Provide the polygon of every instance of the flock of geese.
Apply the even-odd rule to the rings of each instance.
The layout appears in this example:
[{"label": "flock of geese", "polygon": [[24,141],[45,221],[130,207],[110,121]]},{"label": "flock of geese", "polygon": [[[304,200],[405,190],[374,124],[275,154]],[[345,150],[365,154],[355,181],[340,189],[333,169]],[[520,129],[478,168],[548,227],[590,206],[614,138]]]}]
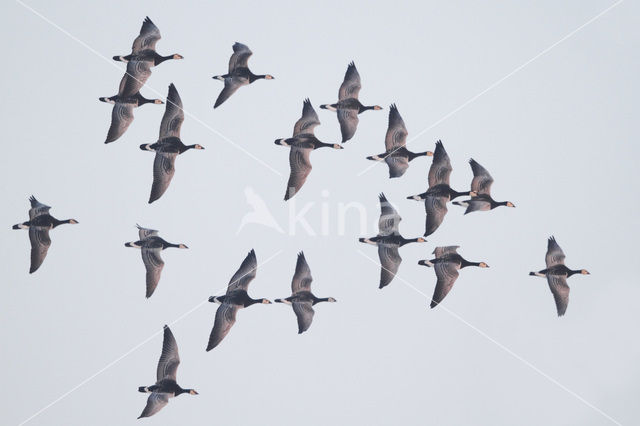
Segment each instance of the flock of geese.
[{"label": "flock of geese", "polygon": [[[434,151],[410,152],[406,146],[408,131],[396,105],[392,103],[389,113],[384,152],[366,159],[387,163],[390,178],[398,178],[404,175],[411,161],[419,157],[434,157],[429,170],[426,191],[406,198],[424,202],[426,217],[423,237],[405,238],[399,232],[400,215],[383,193],[379,195],[381,210],[376,237],[360,238],[360,242],[377,246],[381,267],[379,289],[389,285],[396,275],[402,261],[398,248],[410,243],[422,243],[443,224],[449,202],[465,208],[465,214],[477,211],[488,211],[501,206],[516,207],[511,201],[495,201],[490,191],[494,180],[487,170],[474,159],[469,160],[473,175],[469,191],[457,191],[450,187],[451,162],[442,142],[437,140]],[[178,54],[163,56],[154,50],[161,37],[158,28],[147,16],[128,56],[113,56],[116,61],[127,62],[126,72],[121,80],[117,95],[98,99],[113,104],[112,117],[105,143],[111,143],[121,138],[133,121],[133,109],[148,103],[163,104],[163,100],[146,98],[139,92],[151,74],[151,68],[167,60],[184,59]],[[201,144],[185,145],[180,138],[180,131],[184,118],[183,104],[175,84],[170,84],[157,142],[140,145],[140,149],[155,152],[153,179],[149,203],[159,199],[167,190],[174,175],[176,157],[190,149],[203,150]],[[309,99],[304,99],[301,117],[295,123],[292,136],[275,140],[275,144],[289,148],[290,173],[284,198],[288,200],[301,190],[312,169],[310,155],[313,150],[324,147],[343,150],[343,145],[322,142],[313,134],[320,121]],[[249,284],[256,278],[257,265],[256,252],[251,250],[231,279],[224,295],[212,296],[207,300],[219,304],[206,348],[208,352],[219,345],[234,325],[238,310],[257,304],[272,304],[267,298],[254,299],[248,295]],[[165,406],[170,398],[185,393],[196,395],[195,389],[185,389],[178,385],[176,375],[180,360],[176,341],[169,327],[165,325],[162,351],[158,364],[155,384],[138,388],[140,392],[149,393],[147,403],[139,418],[153,415]],[[359,120],[358,115],[367,110],[382,110],[379,105],[365,106],[358,99],[362,81],[355,65],[351,61],[339,90],[337,103],[320,105],[320,108],[337,112],[343,143],[352,139],[356,133]],[[51,244],[49,231],[62,224],[78,224],[76,219],[58,220],[50,214],[51,207],[30,196],[29,221],[14,225],[12,229],[28,229],[31,246],[30,274],[42,266]],[[312,275],[304,253],[299,252],[289,296],[274,301],[291,305],[298,322],[298,334],[308,331],[314,316],[314,305],[321,302],[337,302],[333,297],[318,298],[311,291]],[[469,262],[457,252],[459,246],[435,247],[433,259],[420,260],[417,264],[433,268],[437,279],[430,306],[433,308],[442,302],[458,278],[460,269],[470,266],[488,268],[486,262]],[[139,248],[146,271],[146,298],[151,297],[158,286],[164,264],[160,253],[167,248],[188,249],[185,244],[170,243],[158,235],[158,231],[138,226],[138,241],[124,243],[126,247]],[[553,236],[549,237],[546,258],[546,268],[529,274],[546,278],[556,304],[558,317],[564,315],[568,306],[569,290],[566,279],[575,274],[589,274],[585,269],[573,270],[564,265],[565,255]],[[240,88],[260,79],[274,79],[270,74],[256,75],[247,67],[252,51],[244,44],[234,43],[227,74],[212,77],[225,83],[214,105],[215,109],[226,101]],[[470,198],[460,201],[452,201],[464,195]]]}]

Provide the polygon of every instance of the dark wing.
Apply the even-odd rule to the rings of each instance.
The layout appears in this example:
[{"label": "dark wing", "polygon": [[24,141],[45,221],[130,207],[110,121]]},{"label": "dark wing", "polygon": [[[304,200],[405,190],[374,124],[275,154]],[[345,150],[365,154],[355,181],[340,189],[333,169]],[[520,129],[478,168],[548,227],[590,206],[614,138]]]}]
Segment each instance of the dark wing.
[{"label": "dark wing", "polygon": [[126,131],[134,119],[133,112],[134,104],[122,103],[116,102],[113,107],[111,123],[105,142],[106,143],[112,142],[120,138]]},{"label": "dark wing", "polygon": [[242,86],[244,85],[243,81],[236,78],[228,77],[224,79],[224,88],[220,93],[213,107],[216,108],[222,104]]},{"label": "dark wing", "polygon": [[440,225],[441,225],[448,210],[446,204],[448,198],[439,196],[428,195],[425,199],[426,221],[425,233],[424,236],[430,235],[437,230]]},{"label": "dark wing", "polygon": [[339,92],[338,99],[341,100],[349,98],[358,98],[361,87],[360,76],[353,61],[348,66],[343,82],[340,87]]},{"label": "dark wing", "polygon": [[433,161],[428,174],[428,181],[429,187],[439,184],[445,184],[449,185],[450,181],[450,175],[452,171],[452,168],[449,157],[445,150],[441,141],[437,141],[433,157]]},{"label": "dark wing", "polygon": [[248,68],[248,60],[252,54],[252,51],[246,45],[236,42],[233,46],[234,53],[230,56],[228,72],[231,73],[238,68]]},{"label": "dark wing", "polygon": [[457,254],[457,249],[461,246],[443,246],[439,247],[436,247],[433,252],[437,259],[438,258],[442,257],[449,254]]},{"label": "dark wing", "polygon": [[384,160],[387,165],[389,169],[389,177],[392,178],[401,177],[405,173],[409,166],[409,161],[407,156],[401,155],[395,155],[391,154],[386,156]]},{"label": "dark wing", "polygon": [[466,214],[477,211],[487,211],[491,210],[491,203],[487,200],[479,197],[475,197],[471,199],[464,201],[467,207],[464,214]]},{"label": "dark wing", "polygon": [[152,21],[147,17],[146,17],[141,28],[139,36],[134,40],[132,47],[132,53],[135,54],[146,49],[155,50],[156,42],[161,39],[160,31]]},{"label": "dark wing", "polygon": [[569,295],[570,289],[566,282],[566,277],[557,275],[547,275],[547,280],[551,291],[554,297],[557,309],[558,316],[563,316],[567,310],[569,299]]},{"label": "dark wing", "polygon": [[130,97],[136,95],[144,85],[150,76],[151,75],[150,62],[142,61],[129,61],[127,64],[126,72],[120,83],[118,95],[122,97]]},{"label": "dark wing", "polygon": [[402,219],[396,210],[386,198],[383,192],[379,196],[381,212],[378,224],[379,229],[378,234],[384,236],[399,234],[399,224]]},{"label": "dark wing", "polygon": [[169,153],[160,151],[156,151],[153,169],[153,182],[149,202],[150,203],[160,198],[168,188],[175,173],[175,161],[178,153]]},{"label": "dark wing", "polygon": [[294,312],[297,318],[299,333],[300,334],[307,330],[311,325],[313,319],[314,313],[313,305],[311,301],[303,302],[298,301],[294,301],[292,305]]},{"label": "dark wing", "polygon": [[217,346],[229,332],[236,320],[236,314],[239,308],[238,305],[234,305],[227,303],[222,303],[217,309],[213,328],[211,332],[206,350],[209,351]]},{"label": "dark wing", "polygon": [[469,162],[473,172],[474,177],[471,184],[471,191],[475,191],[479,194],[483,194],[490,195],[491,186],[494,181],[492,177],[485,168],[478,163],[471,158]]},{"label": "dark wing", "polygon": [[289,160],[290,166],[290,174],[284,199],[286,201],[292,197],[301,189],[312,169],[312,166],[310,162],[310,154],[313,148],[305,148],[294,146],[290,148]]},{"label": "dark wing", "polygon": [[149,237],[158,235],[158,231],[157,230],[141,227],[140,225],[136,225],[136,226],[139,230],[139,239],[142,240]]},{"label": "dark wing", "polygon": [[390,107],[388,127],[385,139],[385,146],[387,153],[406,145],[406,140],[408,133],[404,122],[398,111],[397,106],[393,103]]},{"label": "dark wing", "polygon": [[548,239],[548,247],[545,259],[546,264],[547,268],[549,268],[556,265],[560,265],[564,264],[565,255],[553,236]]},{"label": "dark wing", "polygon": [[31,244],[31,263],[29,273],[35,272],[41,265],[44,261],[51,243],[49,235],[49,228],[43,227],[29,227],[29,236]]},{"label": "dark wing", "polygon": [[147,403],[142,413],[138,418],[149,417],[155,414],[168,404],[169,394],[166,393],[152,392],[148,398]]},{"label": "dark wing", "polygon": [[170,379],[176,382],[177,369],[180,363],[180,360],[177,343],[174,336],[169,327],[165,325],[164,328],[164,335],[162,351],[157,368],[157,380],[158,382],[164,379]]},{"label": "dark wing", "polygon": [[304,133],[313,134],[314,132],[314,128],[320,124],[318,116],[311,103],[308,98],[304,100],[303,105],[302,115],[300,119],[298,119],[294,126],[293,135],[294,137],[300,134],[306,134]]},{"label": "dark wing", "polygon": [[160,248],[149,248],[141,247],[141,253],[142,259],[146,269],[146,297],[149,298],[154,292],[159,282],[164,264],[160,254],[162,249]]},{"label": "dark wing", "polygon": [[310,291],[312,280],[311,272],[303,252],[299,252],[298,256],[295,271],[292,281],[292,294],[294,294],[303,291]]},{"label": "dark wing", "polygon": [[169,87],[169,90],[167,98],[166,107],[160,126],[159,139],[170,137],[180,137],[180,132],[181,126],[184,120],[184,115],[183,106],[179,93],[172,82]]},{"label": "dark wing", "polygon": [[379,288],[383,288],[392,281],[396,274],[402,261],[402,259],[399,254],[398,247],[394,245],[379,244],[378,247],[378,253],[381,264],[381,271]]},{"label": "dark wing", "polygon": [[39,202],[36,198],[32,195],[29,199],[31,207],[29,211],[29,220],[33,220],[36,217],[41,215],[48,214],[51,207]]},{"label": "dark wing", "polygon": [[337,111],[337,117],[340,125],[342,138],[342,142],[346,142],[352,138],[356,132],[359,121],[357,110],[349,109],[343,109],[339,108]]},{"label": "dark wing", "polygon": [[437,281],[436,285],[430,306],[432,308],[439,304],[449,292],[459,275],[458,269],[456,268],[456,264],[447,262],[437,263],[434,265]]},{"label": "dark wing", "polygon": [[257,269],[257,261],[254,249],[252,249],[245,258],[239,268],[233,276],[228,284],[227,293],[228,294],[233,291],[238,290],[242,290],[247,291],[250,282],[256,277]]}]

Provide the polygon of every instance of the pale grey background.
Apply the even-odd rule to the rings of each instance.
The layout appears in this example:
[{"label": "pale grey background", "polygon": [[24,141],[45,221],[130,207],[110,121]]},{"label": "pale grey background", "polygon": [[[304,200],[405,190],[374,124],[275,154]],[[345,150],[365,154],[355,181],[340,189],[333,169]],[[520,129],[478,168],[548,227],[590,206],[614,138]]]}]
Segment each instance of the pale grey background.
[{"label": "pale grey background", "polygon": [[[361,235],[356,213],[348,218],[346,236],[337,236],[335,211],[338,202],[361,201],[374,221],[378,213],[377,194],[383,190],[405,216],[400,229],[408,238],[424,232],[424,208],[403,197],[424,191],[429,160],[416,159],[403,179],[389,181],[384,165],[356,177],[370,163],[363,158],[382,151],[389,103],[396,102],[412,136],[429,126],[612,4],[608,1],[484,2],[322,2],[304,5],[276,0],[256,3],[184,2],[27,2],[35,9],[106,57],[127,53],[145,15],[149,15],[161,29],[160,54],[181,53],[186,59],[157,66],[142,94],[165,97],[168,83],[175,82],[187,110],[284,174],[277,176],[188,116],[181,131],[185,143],[201,143],[207,150],[189,152],[177,159],[177,173],[165,197],[148,206],[153,156],[138,149],[140,143],[155,141],[164,107],[149,105],[135,111],[136,120],[122,139],[105,147],[111,107],[96,100],[115,93],[125,65],[114,67],[14,1],[1,5],[3,154],[0,172],[3,206],[0,212],[3,283],[0,301],[0,363],[4,366],[0,407],[3,425],[21,422],[212,295],[220,293],[248,250],[254,246],[260,262],[283,251],[260,269],[250,291],[255,298],[288,296],[297,250],[304,249],[312,269],[316,295],[336,297],[340,303],[319,305],[311,331],[298,337],[293,312],[286,306],[256,306],[243,311],[228,338],[210,354],[204,351],[216,307],[206,303],[172,327],[181,350],[180,384],[198,389],[200,397],[180,396],[153,418],[135,422],[147,399],[135,389],[153,382],[161,344],[160,334],[28,423],[34,425],[224,424],[229,425],[287,424],[606,425],[611,422],[442,309],[427,310],[427,299],[398,280],[378,291],[379,269],[357,250],[377,260],[376,249],[356,242]],[[455,166],[451,184],[466,189],[472,176],[466,160],[472,155],[495,176],[494,198],[512,200],[518,208],[468,215],[453,206],[442,227],[424,244],[405,247],[400,276],[430,296],[435,282],[434,272],[415,264],[437,245],[460,244],[465,258],[489,262],[490,270],[466,269],[445,301],[445,306],[623,424],[638,424],[639,368],[637,258],[634,244],[638,236],[638,85],[640,34],[638,4],[628,0],[411,143],[412,150],[433,149],[434,141],[442,138]],[[316,105],[334,101],[348,61],[355,60],[362,77],[361,100],[386,108],[362,114],[359,131],[343,152],[323,150],[312,154],[314,170],[295,202],[326,201],[331,211],[330,235],[311,237],[300,230],[292,237],[255,224],[235,234],[247,206],[243,190],[250,185],[267,203],[283,228],[290,208],[282,201],[288,170],[288,153],[272,140],[289,135],[306,96]],[[527,276],[527,271],[543,268],[546,238],[555,233],[571,267],[587,267],[593,275],[571,279],[571,302],[566,317],[558,319],[546,281]],[[9,227],[26,219],[29,194],[52,206],[52,215],[81,221],[52,231],[53,245],[41,269],[30,276],[28,234]],[[190,250],[164,251],[164,274],[154,297],[144,300],[144,270],[139,253],[122,245],[136,238],[135,222],[159,229],[167,241],[188,243]],[[242,41],[252,48],[251,69],[277,77],[242,89],[215,112],[211,107],[223,84],[210,78],[225,71],[233,42]],[[318,110],[323,125],[315,131],[322,140],[339,141],[336,114]],[[308,219],[318,230],[321,210],[315,207]]]}]

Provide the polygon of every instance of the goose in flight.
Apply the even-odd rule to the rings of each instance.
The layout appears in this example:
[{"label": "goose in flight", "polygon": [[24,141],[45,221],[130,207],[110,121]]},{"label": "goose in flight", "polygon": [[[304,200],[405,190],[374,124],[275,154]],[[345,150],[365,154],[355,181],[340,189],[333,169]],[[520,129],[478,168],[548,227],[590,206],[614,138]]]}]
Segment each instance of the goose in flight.
[{"label": "goose in flight", "polygon": [[312,168],[310,161],[310,155],[313,150],[324,147],[330,147],[336,149],[344,149],[340,144],[334,144],[324,143],[317,139],[314,133],[314,128],[320,124],[318,116],[311,104],[308,98],[303,103],[303,109],[301,118],[295,124],[292,138],[275,140],[275,144],[290,147],[289,161],[290,165],[290,174],[284,199],[286,201],[293,197],[300,189],[304,184]]},{"label": "goose in flight", "polygon": [[325,104],[320,106],[320,108],[337,112],[337,117],[340,125],[343,143],[354,137],[359,121],[358,114],[368,110],[379,110],[383,109],[379,105],[369,106],[362,105],[358,98],[361,87],[361,79],[354,62],[351,62],[348,67],[342,84],[339,90],[338,102],[333,104]]},{"label": "goose in flight", "polygon": [[407,197],[408,199],[419,200],[424,200],[426,215],[426,223],[424,236],[428,236],[434,233],[442,223],[448,210],[446,204],[450,201],[460,196],[467,195],[477,196],[474,191],[461,192],[457,192],[450,187],[450,177],[452,168],[448,154],[447,154],[441,141],[436,141],[436,147],[433,156],[433,161],[428,174],[428,190],[424,193]]},{"label": "goose in flight", "polygon": [[177,156],[190,149],[196,149],[201,150],[205,148],[199,144],[185,145],[180,138],[180,132],[181,126],[184,120],[184,113],[181,99],[173,83],[169,87],[166,109],[161,122],[158,141],[152,144],[142,144],[139,149],[156,152],[153,169],[153,182],[149,200],[149,204],[160,198],[168,188],[175,173],[175,163]]},{"label": "goose in flight", "polygon": [[295,270],[291,285],[292,289],[292,295],[283,299],[274,299],[278,303],[283,303],[291,305],[297,318],[298,326],[298,335],[308,330],[311,325],[314,314],[313,306],[320,302],[337,302],[333,297],[319,298],[314,295],[311,291],[311,285],[312,279],[311,272],[306,260],[303,252],[299,252]]},{"label": "goose in flight", "polygon": [[233,46],[233,53],[229,61],[228,74],[214,76],[213,79],[224,81],[224,87],[217,99],[214,105],[214,109],[223,103],[241,87],[248,85],[259,79],[265,79],[270,80],[275,78],[271,75],[267,74],[263,75],[257,75],[250,71],[248,67],[248,61],[253,52],[246,45],[236,42]]},{"label": "goose in flight", "polygon": [[588,271],[584,269],[573,270],[568,268],[564,263],[565,255],[553,236],[548,239],[548,246],[545,258],[546,268],[537,272],[529,272],[530,276],[546,277],[550,289],[554,297],[558,316],[563,316],[566,312],[568,306],[570,289],[567,283],[567,279],[575,274],[588,275]]},{"label": "goose in flight", "polygon": [[385,139],[385,153],[380,154],[367,157],[369,160],[386,162],[389,169],[389,177],[392,178],[400,177],[405,173],[409,166],[409,162],[417,157],[424,156],[433,156],[433,152],[429,151],[417,153],[409,151],[406,147],[406,141],[408,134],[405,124],[397,109],[396,105],[392,104],[390,107],[388,128]]},{"label": "goose in flight", "polygon": [[407,239],[400,235],[399,230],[399,224],[402,219],[396,210],[386,198],[382,192],[379,196],[381,208],[381,212],[378,224],[379,231],[377,236],[370,238],[359,238],[360,242],[378,246],[378,254],[381,264],[381,271],[379,287],[380,289],[386,286],[392,281],[396,274],[402,261],[398,249],[406,244],[415,242],[420,243],[426,242],[425,238],[417,238]]},{"label": "goose in flight", "polygon": [[437,247],[433,252],[436,258],[429,260],[420,260],[417,264],[429,267],[434,267],[437,279],[436,285],[430,306],[432,308],[438,305],[446,296],[452,288],[459,275],[459,270],[468,266],[475,266],[485,268],[490,267],[484,262],[469,262],[457,253],[458,246],[446,246],[442,247]]},{"label": "goose in flight", "polygon": [[159,282],[164,263],[161,257],[161,251],[167,248],[174,248],[187,249],[188,247],[184,244],[176,244],[170,243],[158,236],[158,231],[152,229],[144,228],[139,225],[136,225],[139,231],[139,241],[131,242],[124,243],[126,247],[140,248],[142,259],[146,269],[146,298],[149,298],[154,292]]},{"label": "goose in flight", "polygon": [[32,195],[29,199],[31,207],[29,211],[29,221],[14,225],[12,229],[28,229],[31,246],[31,260],[29,273],[33,273],[42,265],[52,241],[49,236],[49,231],[62,224],[78,224],[77,220],[73,219],[59,220],[50,215],[49,211],[51,207],[41,203]]},{"label": "goose in flight", "polygon": [[155,50],[157,42],[161,39],[161,35],[157,26],[147,16],[144,21],[139,34],[133,42],[131,54],[125,56],[121,55],[112,57],[114,60],[122,62],[139,61],[149,62],[149,66],[155,66],[167,60],[174,59],[183,59],[183,55],[175,54],[164,56],[159,55]]},{"label": "goose in flight", "polygon": [[140,90],[151,74],[148,62],[136,61],[132,61],[127,64],[127,70],[125,74],[122,78],[119,87],[118,94],[110,97],[99,97],[100,101],[113,104],[111,124],[106,138],[104,143],[110,143],[120,138],[126,131],[134,119],[133,109],[138,107],[147,103],[164,104],[160,99],[148,99],[140,94]]},{"label": "goose in flight", "polygon": [[149,417],[155,414],[163,408],[169,401],[169,399],[185,393],[192,395],[198,395],[198,392],[193,389],[185,389],[178,385],[176,381],[177,370],[180,363],[177,343],[169,327],[165,325],[162,351],[157,368],[157,379],[155,385],[139,387],[138,390],[143,393],[150,393],[146,405],[144,409],[138,418]]},{"label": "goose in flight", "polygon": [[515,205],[510,201],[504,201],[500,202],[496,201],[492,198],[490,193],[491,187],[494,181],[492,177],[487,170],[473,159],[469,161],[474,176],[471,183],[471,190],[478,195],[468,200],[452,202],[453,204],[466,207],[464,215],[475,211],[488,211],[500,206],[515,207]]},{"label": "goose in flight", "polygon": [[229,282],[226,294],[222,296],[211,296],[208,300],[211,302],[220,304],[216,312],[214,325],[210,335],[206,351],[209,351],[218,346],[228,333],[236,321],[236,315],[239,309],[245,308],[257,303],[270,304],[271,302],[266,299],[253,299],[248,295],[247,290],[250,283],[256,276],[257,264],[255,252],[253,248],[246,257],[239,268]]}]

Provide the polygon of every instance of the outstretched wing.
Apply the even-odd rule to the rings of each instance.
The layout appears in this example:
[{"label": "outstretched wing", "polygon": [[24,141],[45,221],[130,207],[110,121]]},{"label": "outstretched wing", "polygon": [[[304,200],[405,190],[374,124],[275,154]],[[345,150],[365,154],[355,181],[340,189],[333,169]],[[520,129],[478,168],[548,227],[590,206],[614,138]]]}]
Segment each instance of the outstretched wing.
[{"label": "outstretched wing", "polygon": [[471,158],[469,162],[472,169],[474,177],[471,184],[471,191],[475,191],[479,194],[483,194],[490,195],[491,186],[494,181],[492,177],[487,170],[473,159]]},{"label": "outstretched wing", "polygon": [[387,133],[385,137],[385,146],[387,153],[406,145],[406,140],[408,133],[404,122],[398,111],[397,106],[393,103],[390,107]]},{"label": "outstretched wing", "polygon": [[29,211],[29,220],[33,220],[36,217],[41,215],[48,214],[51,207],[39,202],[36,198],[32,195],[29,199],[31,207]]},{"label": "outstretched wing", "polygon": [[154,292],[159,282],[164,263],[161,257],[161,248],[148,248],[142,247],[141,252],[142,259],[146,269],[146,298],[149,298]]},{"label": "outstretched wing", "polygon": [[402,259],[399,254],[398,247],[384,244],[380,244],[378,247],[378,254],[381,265],[381,271],[379,287],[380,288],[387,286],[392,281],[396,274],[402,261]]},{"label": "outstretched wing", "polygon": [[449,254],[457,254],[457,249],[461,246],[443,246],[439,247],[436,247],[433,252],[437,259],[438,258],[442,257]]},{"label": "outstretched wing", "polygon": [[180,132],[181,126],[184,120],[184,116],[183,105],[179,94],[174,84],[170,83],[165,112],[161,122],[159,134],[159,139],[170,137],[180,137]]},{"label": "outstretched wing", "polygon": [[165,393],[156,392],[152,392],[148,398],[146,405],[142,413],[138,418],[150,417],[155,414],[168,404],[169,394]]},{"label": "outstretched wing", "polygon": [[126,71],[120,83],[118,95],[122,97],[131,97],[137,94],[144,85],[152,73],[150,68],[151,62],[141,61],[128,61]]},{"label": "outstretched wing", "polygon": [[563,316],[567,310],[569,299],[569,295],[570,289],[567,284],[565,276],[553,275],[547,275],[547,280],[551,291],[554,297],[555,302],[558,316]]},{"label": "outstretched wing", "polygon": [[307,330],[310,326],[312,322],[314,314],[313,306],[311,301],[302,302],[298,301],[294,301],[292,304],[292,307],[297,318],[299,333],[300,334]]},{"label": "outstretched wing", "polygon": [[224,78],[224,88],[220,93],[213,107],[216,108],[226,101],[232,95],[243,85],[242,81],[236,78],[230,77]]},{"label": "outstretched wing", "polygon": [[233,46],[234,53],[230,56],[228,72],[231,73],[238,68],[248,68],[248,60],[252,54],[252,52],[249,47],[243,44],[236,42]]},{"label": "outstretched wing", "polygon": [[116,102],[113,106],[111,124],[106,138],[105,143],[110,143],[120,138],[126,131],[134,119],[133,112],[133,104]]},{"label": "outstretched wing", "polygon": [[432,308],[438,305],[447,295],[453,286],[459,275],[458,269],[454,263],[445,262],[441,263],[436,263],[434,268],[437,277],[437,281],[436,285],[430,306]]},{"label": "outstretched wing", "polygon": [[158,199],[166,192],[175,173],[175,161],[178,153],[172,153],[157,151],[156,152],[153,169],[153,182],[149,202],[150,203]]},{"label": "outstretched wing", "polygon": [[31,246],[31,261],[29,273],[35,272],[41,265],[44,261],[51,243],[49,235],[49,228],[43,227],[31,226],[29,229],[29,235]]},{"label": "outstretched wing", "polygon": [[247,291],[250,282],[256,277],[257,269],[257,261],[254,249],[252,249],[247,255],[238,269],[229,282],[227,290],[227,294],[234,291],[239,290]]},{"label": "outstretched wing", "polygon": [[159,30],[155,24],[151,21],[149,17],[146,17],[141,28],[139,36],[134,40],[132,47],[132,53],[135,54],[143,50],[148,49],[155,50],[156,42],[161,39],[161,35]]},{"label": "outstretched wing", "polygon": [[342,138],[342,142],[346,142],[352,138],[356,132],[359,121],[358,114],[357,110],[349,109],[345,109],[339,108],[337,111],[337,116],[340,126]]},{"label": "outstretched wing", "polygon": [[303,291],[310,291],[312,280],[311,272],[303,252],[299,252],[298,256],[295,271],[292,281],[292,294],[294,294]]},{"label": "outstretched wing", "polygon": [[236,314],[239,308],[238,306],[227,303],[222,303],[217,309],[213,328],[211,332],[206,350],[209,351],[216,347],[225,337],[229,332],[236,320]]},{"label": "outstretched wing", "polygon": [[305,148],[296,146],[292,146],[289,153],[290,173],[284,198],[285,201],[291,198],[299,191],[306,181],[306,180],[312,169],[312,166],[310,162],[310,154],[312,150],[311,148]]},{"label": "outstretched wing", "polygon": [[442,223],[448,210],[446,205],[447,197],[428,195],[424,201],[425,205],[426,217],[425,233],[424,236],[428,236],[435,232]]},{"label": "outstretched wing", "polygon": [[164,329],[164,335],[162,351],[157,368],[157,380],[158,382],[164,379],[170,379],[176,382],[177,369],[180,363],[180,360],[177,343],[174,336],[169,327],[165,324]]},{"label": "outstretched wing", "polygon": [[549,268],[556,265],[560,265],[564,264],[565,255],[553,236],[548,239],[548,247],[545,259],[546,264],[547,268]]},{"label": "outstretched wing", "polygon": [[399,234],[399,224],[402,219],[391,203],[387,200],[385,195],[382,192],[379,197],[381,212],[378,224],[379,229],[378,234],[384,236]]},{"label": "outstretched wing", "polygon": [[358,98],[361,87],[361,83],[360,76],[353,61],[348,66],[343,82],[340,87],[339,92],[338,99],[341,100],[349,98]]},{"label": "outstretched wing", "polygon": [[437,141],[433,157],[433,161],[428,174],[428,182],[429,188],[438,184],[444,184],[449,185],[450,181],[450,175],[452,171],[452,168],[449,157],[441,141]]},{"label": "outstretched wing", "polygon": [[158,231],[153,229],[145,228],[137,224],[136,226],[139,230],[139,239],[142,240],[149,237],[158,235]]},{"label": "outstretched wing", "polygon": [[318,116],[309,99],[307,97],[303,103],[302,117],[298,119],[294,126],[293,135],[294,137],[300,134],[306,134],[304,133],[313,134],[314,132],[314,128],[320,124]]}]

